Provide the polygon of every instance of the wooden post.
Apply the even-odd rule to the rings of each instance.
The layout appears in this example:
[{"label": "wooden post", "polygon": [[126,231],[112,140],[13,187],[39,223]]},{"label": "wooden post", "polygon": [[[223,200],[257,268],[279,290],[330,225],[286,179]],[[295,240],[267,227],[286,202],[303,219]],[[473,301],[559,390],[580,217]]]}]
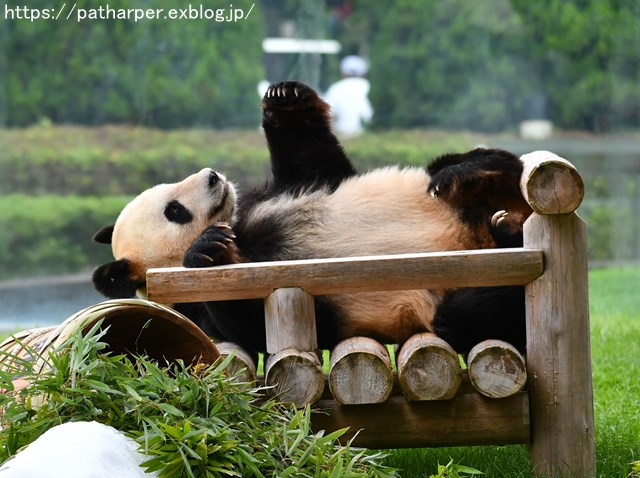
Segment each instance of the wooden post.
[{"label": "wooden post", "polygon": [[265,382],[277,394],[281,401],[294,403],[297,407],[320,400],[324,387],[324,380],[321,363],[316,354],[317,342],[314,302],[314,298],[300,287],[275,289],[265,300],[265,316],[267,352],[272,355],[267,361],[265,368]]},{"label": "wooden post", "polygon": [[[567,166],[560,162],[549,165],[547,152],[543,167],[530,168],[531,173],[522,178],[522,190],[535,212],[527,221],[524,228],[524,247],[543,250],[545,257],[545,271],[543,275],[526,286],[527,336],[527,369],[531,407],[531,458],[534,472],[546,476],[570,476],[593,478],[596,472],[595,461],[594,419],[589,326],[586,227],[583,222],[571,209],[580,203],[583,190]],[[548,185],[546,189],[554,198],[555,206],[549,206],[553,201],[535,201],[528,197],[534,183]],[[527,172],[527,162],[539,161],[542,156],[533,153],[523,158]],[[554,182],[553,176],[562,178],[561,182]],[[543,196],[536,193],[538,200]]]},{"label": "wooden post", "polygon": [[315,319],[314,298],[299,287],[277,289],[265,298],[266,344],[268,354],[275,354],[283,350],[291,348],[303,351],[315,351],[317,347],[317,340]]}]

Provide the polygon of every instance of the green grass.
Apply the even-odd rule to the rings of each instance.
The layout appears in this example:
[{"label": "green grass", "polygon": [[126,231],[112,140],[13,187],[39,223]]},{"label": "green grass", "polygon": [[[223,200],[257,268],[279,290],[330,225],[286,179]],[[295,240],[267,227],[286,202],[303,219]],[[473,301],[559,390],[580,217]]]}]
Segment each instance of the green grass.
[{"label": "green grass", "polygon": [[[631,462],[640,459],[640,290],[640,267],[596,269],[590,272],[590,283],[591,337],[595,402],[596,432],[597,476],[603,478],[625,478],[631,473]],[[427,478],[436,470],[438,463],[447,464],[451,458],[456,463],[476,468],[484,472],[487,477],[518,478],[531,477],[528,448],[524,446],[505,446],[501,447],[469,447],[409,450],[393,450],[387,461],[389,465],[400,468],[403,478]]]}]

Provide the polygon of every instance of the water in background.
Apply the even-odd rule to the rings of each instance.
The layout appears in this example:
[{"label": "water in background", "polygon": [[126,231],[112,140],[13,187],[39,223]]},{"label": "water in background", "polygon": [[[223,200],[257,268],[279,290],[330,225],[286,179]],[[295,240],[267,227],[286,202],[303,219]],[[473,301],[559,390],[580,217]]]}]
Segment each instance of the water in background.
[{"label": "water in background", "polygon": [[89,306],[106,300],[103,296],[96,292],[89,279],[89,274],[79,276],[69,276],[8,282],[0,283],[0,333],[16,332],[22,330],[59,324],[74,313]]}]

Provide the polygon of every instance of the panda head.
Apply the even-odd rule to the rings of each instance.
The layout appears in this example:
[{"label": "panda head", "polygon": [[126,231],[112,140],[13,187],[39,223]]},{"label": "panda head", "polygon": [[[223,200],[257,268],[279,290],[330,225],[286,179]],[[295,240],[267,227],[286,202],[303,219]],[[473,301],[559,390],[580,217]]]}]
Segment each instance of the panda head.
[{"label": "panda head", "polygon": [[222,175],[207,167],[178,183],[157,185],[145,191],[126,205],[113,225],[104,227],[95,233],[93,240],[98,243],[111,244],[115,261],[100,266],[93,272],[93,282],[96,289],[108,298],[123,298],[135,296],[137,291],[144,288],[148,268],[181,266],[184,254],[192,243],[210,225],[222,222],[232,222],[236,201],[235,187]]}]

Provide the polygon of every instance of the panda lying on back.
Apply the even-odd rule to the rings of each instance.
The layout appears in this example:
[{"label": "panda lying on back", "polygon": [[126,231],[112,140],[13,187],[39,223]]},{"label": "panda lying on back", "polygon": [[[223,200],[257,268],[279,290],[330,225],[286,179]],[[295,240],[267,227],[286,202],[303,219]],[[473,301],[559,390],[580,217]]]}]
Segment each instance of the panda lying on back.
[{"label": "panda lying on back", "polygon": [[[264,186],[238,195],[237,204],[235,189],[223,176],[207,168],[177,184],[160,185],[146,191],[124,208],[115,225],[103,228],[93,237],[97,242],[111,243],[116,261],[98,267],[92,276],[96,288],[109,298],[129,297],[143,287],[147,268],[167,266],[205,267],[240,262],[270,261],[519,246],[522,242],[522,224],[531,212],[518,187],[523,164],[513,154],[501,150],[477,149],[465,154],[449,154],[436,159],[426,169],[389,167],[358,175],[330,128],[329,108],[312,89],[298,82],[284,82],[270,87],[263,100],[263,125],[271,155],[272,177]],[[387,343],[402,343],[416,332],[432,331],[440,335],[461,352],[488,338],[500,338],[524,348],[524,296],[521,286],[454,290],[423,290],[346,294],[316,298],[318,341],[321,348],[329,348],[348,336],[365,335]],[[265,349],[264,313],[261,299],[176,305],[176,309],[183,312],[209,334],[256,351]]]}]

